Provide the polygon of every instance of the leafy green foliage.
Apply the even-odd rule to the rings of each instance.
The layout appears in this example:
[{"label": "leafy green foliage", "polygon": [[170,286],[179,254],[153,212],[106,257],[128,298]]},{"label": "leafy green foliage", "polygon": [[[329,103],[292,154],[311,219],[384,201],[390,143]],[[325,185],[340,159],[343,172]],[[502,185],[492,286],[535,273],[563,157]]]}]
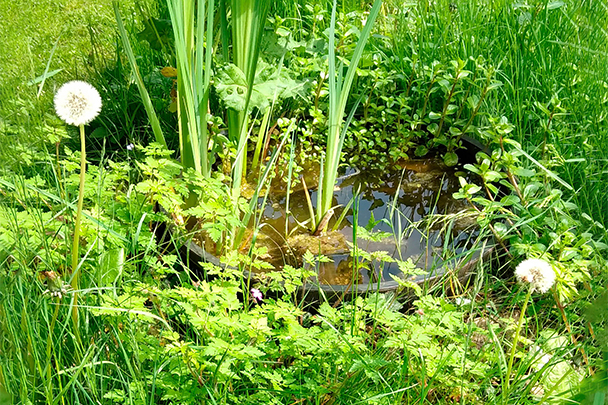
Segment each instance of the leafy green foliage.
[{"label": "leafy green foliage", "polygon": [[258,64],[250,100],[247,100],[247,84],[245,75],[235,64],[230,64],[219,70],[214,80],[216,90],[225,107],[233,109],[237,111],[243,111],[246,105],[251,109],[258,108],[261,112],[265,112],[270,106],[273,103],[284,98],[289,98],[302,95],[299,89],[303,88],[303,84],[297,82],[290,77],[287,70],[277,70],[261,60]]},{"label": "leafy green foliage", "polygon": [[[206,179],[174,162],[172,153],[154,144],[126,152],[126,144],[148,144],[148,122],[119,50],[114,59],[106,35],[114,24],[105,5],[95,5],[95,22],[89,19],[92,48],[74,65],[74,49],[89,49],[78,3],[61,15],[70,20],[44,85],[40,80],[48,43],[55,42],[54,18],[38,18],[41,7],[52,8],[41,15],[57,15],[56,5],[41,1],[19,14],[12,3],[0,4],[6,15],[31,15],[43,30],[14,30],[24,19],[7,22],[7,56],[1,64],[0,128],[2,160],[0,176],[0,402],[133,404],[248,403],[543,403],[566,399],[582,375],[591,375],[576,399],[588,404],[605,394],[605,313],[589,310],[605,306],[605,211],[606,69],[605,7],[600,2],[579,4],[558,1],[494,4],[439,1],[408,4],[387,0],[353,79],[353,96],[346,109],[361,99],[345,138],[344,162],[364,168],[384,168],[401,159],[439,152],[447,165],[454,165],[462,136],[473,135],[491,146],[464,168],[480,178],[478,183],[462,182],[458,196],[476,209],[483,234],[494,233],[502,271],[527,255],[549,260],[559,275],[552,295],[530,301],[512,375],[505,375],[504,356],[511,348],[514,319],[521,308],[521,293],[505,277],[496,277],[494,262],[482,261],[468,291],[456,284],[434,286],[435,295],[427,295],[428,289],[399,278],[401,287],[414,289],[417,300],[410,309],[396,295],[373,295],[311,309],[303,302],[300,287],[314,273],[291,267],[243,281],[242,270],[268,270],[261,250],[252,249],[251,257],[228,251],[225,268],[203,265],[210,279],[199,280],[171,247],[182,243],[182,234],[170,242],[156,240],[155,226],[168,217],[190,237],[187,217],[196,218],[212,242],[222,245],[241,224],[241,213],[252,214],[242,199],[232,199],[217,159],[207,162],[216,174]],[[252,134],[263,141],[260,161],[298,117],[298,135],[288,156],[278,156],[273,176],[285,178],[289,160],[291,177],[303,172],[306,162],[318,162],[326,149],[328,87],[327,64],[329,12],[324,2],[274,2],[267,25],[249,107],[269,114],[264,119],[251,117]],[[79,75],[97,63],[105,66],[98,79],[103,83],[104,115],[87,139],[100,151],[91,155],[85,187],[85,208],[79,330],[70,321],[69,258],[79,155],[65,147],[71,134],[50,116],[51,87],[78,71]],[[138,62],[168,144],[177,146],[176,117],[166,109],[172,101],[173,79],[162,75],[159,68],[174,65],[175,50],[169,45],[167,17],[160,5],[158,18],[146,13],[126,25],[131,32],[139,31]],[[207,103],[200,104],[212,151],[228,163],[248,150],[225,136],[223,107],[243,108],[245,88],[237,70],[226,76],[217,70]],[[344,65],[361,35],[366,10],[350,11],[355,2],[343,2],[335,23],[336,56]],[[389,260],[385,252],[358,252],[368,262]],[[359,236],[379,240],[371,225],[358,230]],[[399,262],[404,274],[417,274],[412,262]],[[167,214],[154,211],[155,202],[167,208]],[[251,288],[259,289],[264,299],[253,298]],[[310,264],[328,258],[307,256]],[[499,390],[509,380],[513,392]],[[230,60],[214,53],[214,62]],[[266,118],[265,131],[256,128]]]},{"label": "leafy green foliage", "polygon": [[[522,149],[521,145],[508,137],[513,128],[504,117],[500,119],[490,119],[490,125],[481,131],[492,147],[490,155],[479,151],[477,155],[477,164],[464,167],[478,175],[483,182],[483,186],[469,184],[461,177],[462,187],[455,197],[465,199],[477,207],[480,214],[478,221],[482,227],[490,226],[495,236],[501,241],[508,241],[511,253],[518,257],[542,257],[548,259],[555,266],[558,273],[557,288],[559,300],[571,300],[577,295],[577,286],[590,280],[592,272],[601,272],[605,263],[597,256],[598,250],[605,250],[608,246],[585,228],[585,224],[576,218],[577,205],[563,199],[563,192],[553,184],[564,182],[543,165],[534,160],[535,168],[524,168],[522,158],[529,156]],[[508,195],[502,194],[507,189]]]},{"label": "leafy green foliage", "polygon": [[[136,343],[142,367],[154,369],[154,397],[166,401],[193,403],[203,398],[214,399],[219,403],[284,403],[289,400],[300,400],[308,403],[323,398],[341,398],[350,402],[356,399],[348,389],[349,381],[364,389],[367,399],[377,395],[395,398],[390,389],[394,377],[402,376],[405,366],[407,378],[421,381],[429,377],[432,384],[441,387],[441,394],[466,393],[480,388],[476,382],[490,369],[480,361],[492,357],[490,352],[481,353],[478,349],[457,350],[463,344],[470,344],[467,327],[463,323],[464,313],[441,299],[426,297],[417,303],[418,312],[406,316],[397,311],[402,307],[389,295],[373,295],[336,309],[327,304],[320,305],[318,316],[311,317],[288,301],[266,298],[263,304],[250,307],[236,299],[242,288],[234,273],[224,273],[220,279],[172,289],[160,289],[140,284],[133,285],[123,297],[138,297],[133,301],[106,296],[106,306],[127,308],[133,315],[126,315],[122,312],[105,312],[114,324],[127,316],[132,319],[120,334],[126,340],[129,335],[137,339],[125,348],[133,351]],[[169,329],[151,317],[136,315],[146,309],[141,303],[152,300],[160,318],[169,320]],[[420,360],[425,363],[426,374],[416,374]],[[108,397],[123,397],[128,393],[116,389]],[[164,367],[154,366],[161,358],[167,359]],[[341,376],[345,379],[326,379],[326,375]],[[186,327],[188,334],[179,333]]]}]

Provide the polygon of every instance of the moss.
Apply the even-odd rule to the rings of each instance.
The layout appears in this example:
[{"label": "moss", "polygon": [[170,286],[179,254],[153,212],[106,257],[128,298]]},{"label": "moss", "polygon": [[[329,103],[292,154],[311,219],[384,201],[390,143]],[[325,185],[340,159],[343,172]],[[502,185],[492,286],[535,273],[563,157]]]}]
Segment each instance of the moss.
[{"label": "moss", "polygon": [[322,254],[328,256],[338,254],[346,254],[350,252],[345,236],[341,232],[333,231],[321,236],[315,236],[308,234],[301,234],[289,238],[287,242],[288,246],[294,251],[297,256],[302,256],[308,251],[314,254]]}]

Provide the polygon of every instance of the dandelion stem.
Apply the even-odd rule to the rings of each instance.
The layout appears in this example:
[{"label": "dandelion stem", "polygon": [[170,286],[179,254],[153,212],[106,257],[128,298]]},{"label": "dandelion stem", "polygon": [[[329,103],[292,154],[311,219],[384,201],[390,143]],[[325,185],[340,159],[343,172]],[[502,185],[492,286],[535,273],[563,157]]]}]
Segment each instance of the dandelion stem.
[{"label": "dandelion stem", "polygon": [[528,303],[534,290],[534,285],[530,284],[527,295],[522,306],[518,323],[513,340],[507,368],[506,381],[506,394],[505,398],[508,398],[509,393],[510,389],[510,379],[515,353],[517,346],[521,329],[527,308]]},{"label": "dandelion stem", "polygon": [[80,269],[78,268],[79,256],[79,245],[81,222],[83,203],[86,166],[85,130],[83,124],[80,125],[81,159],[80,180],[79,187],[79,191],[76,217],[74,227],[74,235],[72,249],[72,271],[71,286],[73,290],[72,313],[72,317],[77,335],[78,337],[78,324],[77,293],[79,286]]}]

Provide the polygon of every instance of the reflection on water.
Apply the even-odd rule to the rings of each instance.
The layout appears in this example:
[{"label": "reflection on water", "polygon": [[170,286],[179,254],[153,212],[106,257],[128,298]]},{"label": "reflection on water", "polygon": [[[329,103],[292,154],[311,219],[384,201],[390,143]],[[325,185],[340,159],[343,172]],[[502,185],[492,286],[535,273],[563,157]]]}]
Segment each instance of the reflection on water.
[{"label": "reflection on water", "polygon": [[[329,225],[331,230],[355,194],[359,190],[357,222],[361,228],[376,221],[373,232],[384,232],[391,235],[371,240],[357,239],[357,248],[366,252],[385,251],[393,258],[401,260],[412,259],[418,268],[431,270],[441,264],[441,254],[444,249],[444,238],[440,231],[434,228],[417,230],[413,225],[429,214],[446,214],[459,212],[468,208],[465,202],[453,199],[452,194],[460,188],[456,173],[462,169],[445,167],[440,159],[424,159],[426,160],[407,161],[403,168],[381,173],[359,173],[351,169],[343,175],[334,192],[335,213]],[[262,225],[256,244],[268,247],[273,264],[277,267],[287,264],[296,266],[302,265],[301,258],[306,249],[318,254],[320,248],[333,262],[319,264],[319,281],[329,284],[344,284],[391,279],[390,274],[397,275],[401,274],[397,263],[368,263],[353,274],[353,260],[350,254],[353,238],[354,215],[352,206],[335,232],[320,238],[310,238],[303,227],[297,226],[311,219],[304,191],[300,188],[292,193],[289,199],[289,215],[286,219],[286,195],[270,195],[263,212]],[[458,253],[464,250],[474,229],[469,226],[473,221],[454,225],[447,249]],[[310,191],[311,201],[316,202],[316,190]]]}]

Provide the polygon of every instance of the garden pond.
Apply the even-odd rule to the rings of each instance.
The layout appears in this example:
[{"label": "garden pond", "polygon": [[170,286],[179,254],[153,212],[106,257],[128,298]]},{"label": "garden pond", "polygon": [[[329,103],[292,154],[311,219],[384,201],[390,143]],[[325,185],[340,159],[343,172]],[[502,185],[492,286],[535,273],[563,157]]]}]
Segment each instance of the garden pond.
[{"label": "garden pond", "polygon": [[[254,243],[257,248],[264,247],[268,252],[260,257],[280,270],[285,264],[296,267],[306,265],[302,259],[308,250],[314,255],[321,254],[331,260],[317,260],[315,272],[321,284],[340,286],[391,281],[394,277],[402,277],[405,267],[411,281],[419,283],[444,272],[444,257],[458,257],[471,248],[478,233],[476,214],[466,200],[455,199],[452,195],[460,189],[459,175],[465,177],[468,182],[474,181],[469,173],[464,171],[461,163],[452,167],[446,166],[440,156],[403,161],[391,169],[383,171],[362,171],[348,167],[339,177],[334,192],[333,213],[327,227],[328,231],[314,237],[306,226],[310,219],[310,202],[316,202],[319,170],[305,170],[303,184],[310,185],[308,190],[300,183],[294,184],[288,200],[284,186],[271,187],[267,197],[259,197],[258,232],[248,231],[241,249],[244,253]],[[213,251],[209,243],[202,243],[209,251]],[[469,151],[463,150],[461,155],[472,155]],[[355,248],[357,252],[357,261],[353,260]]]}]

